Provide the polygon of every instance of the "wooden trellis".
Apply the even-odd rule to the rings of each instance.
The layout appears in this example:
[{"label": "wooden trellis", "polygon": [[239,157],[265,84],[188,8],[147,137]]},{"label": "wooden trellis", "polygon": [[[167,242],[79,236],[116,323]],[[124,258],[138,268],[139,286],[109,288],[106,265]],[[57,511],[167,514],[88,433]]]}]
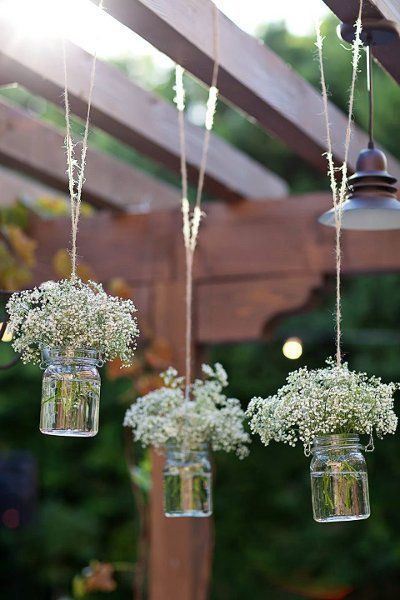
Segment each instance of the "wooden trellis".
[{"label": "wooden trellis", "polygon": [[[210,344],[261,339],[268,323],[277,317],[303,308],[335,268],[332,250],[332,232],[317,224],[317,217],[332,204],[329,193],[290,196],[287,182],[213,134],[211,143],[206,188],[221,200],[206,206],[207,216],[200,241],[194,279],[195,352]],[[184,258],[180,233],[179,190],[92,148],[88,156],[85,200],[104,210],[80,222],[80,251],[102,280],[121,275],[134,287],[142,330],[170,339],[178,369],[184,367]],[[325,144],[320,94],[277,56],[221,15],[221,67],[219,85],[222,96],[288,145],[317,169],[327,169],[322,154]],[[212,520],[167,520],[162,511],[162,458],[154,456],[151,498],[151,546],[149,583],[151,600],[204,600],[208,594],[213,541]],[[176,112],[170,104],[133,84],[116,69],[99,61],[92,109],[93,125],[175,172],[180,168]],[[107,0],[108,12],[182,65],[202,82],[209,83],[212,63],[212,6],[210,0]],[[43,185],[66,191],[63,133],[4,101],[0,102],[0,164],[0,180],[8,196],[41,193]],[[63,81],[61,54],[43,44],[34,49],[14,36],[13,26],[0,16],[0,82],[14,82],[60,106]],[[397,232],[343,233],[343,272],[348,274],[400,270],[400,238]],[[31,233],[39,242],[36,282],[49,279],[49,256],[68,243],[68,226],[62,219],[45,223],[36,217],[31,219]],[[80,48],[69,45],[71,110],[79,117],[84,116],[90,57]],[[194,180],[199,168],[202,130],[187,123],[189,174]],[[400,21],[400,0],[374,0],[365,3],[366,12]],[[335,158],[343,159],[344,113],[331,105]],[[395,49],[374,49],[377,59],[396,80],[400,81],[400,63]],[[341,18],[353,21],[359,4],[356,0],[325,0],[332,10]],[[367,145],[367,134],[355,127],[349,163],[353,169],[358,151]],[[400,178],[400,163],[388,154],[389,172]]]}]

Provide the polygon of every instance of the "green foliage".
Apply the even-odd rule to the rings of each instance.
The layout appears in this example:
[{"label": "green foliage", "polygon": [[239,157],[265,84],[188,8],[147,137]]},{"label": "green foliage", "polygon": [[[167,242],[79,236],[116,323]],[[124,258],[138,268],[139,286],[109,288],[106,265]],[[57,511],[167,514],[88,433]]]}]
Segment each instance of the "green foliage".
[{"label": "green foliage", "polygon": [[[11,448],[28,450],[37,458],[39,471],[39,499],[37,513],[32,523],[23,530],[0,530],[0,548],[5,559],[1,567],[3,593],[11,600],[27,597],[40,599],[57,597],[54,593],[68,592],[74,575],[93,559],[113,561],[136,560],[136,513],[130,487],[128,470],[125,464],[121,422],[126,408],[118,399],[128,386],[126,379],[110,383],[103,378],[99,434],[94,438],[85,440],[56,438],[41,435],[38,429],[42,372],[36,367],[19,365],[8,371],[0,373],[0,419],[2,426],[0,448],[3,452]],[[109,599],[126,598],[131,585],[130,577],[126,577],[116,592],[109,594]],[[0,361],[4,362],[10,354],[9,344],[1,343],[0,348]]]},{"label": "green foliage", "polygon": [[[398,435],[377,442],[375,453],[367,455],[369,473],[372,516],[367,521],[349,525],[319,525],[312,520],[308,459],[304,457],[301,448],[292,449],[279,444],[271,444],[266,450],[255,438],[249,458],[237,465],[228,457],[218,456],[215,507],[217,527],[212,598],[216,600],[240,600],[248,595],[255,600],[265,599],[344,597],[339,595],[323,596],[322,591],[352,588],[349,598],[360,599],[392,598],[399,589],[400,546],[397,539],[400,528],[400,519],[397,515],[398,482],[396,476],[396,462],[400,447]],[[310,314],[290,318],[283,323],[277,337],[283,332],[304,332],[304,355],[297,361],[289,361],[281,354],[281,341],[233,347],[214,348],[212,359],[221,361],[230,374],[230,392],[246,402],[252,394],[267,396],[283,384],[288,371],[306,364],[311,368],[321,367],[324,358],[334,350],[333,313],[333,297],[328,293],[319,309]],[[347,282],[344,297],[344,324],[354,332],[381,331],[377,343],[366,346],[354,335],[345,340],[344,349],[351,368],[364,369],[388,379],[399,380],[400,351],[398,343],[391,335],[398,321],[396,306],[400,277],[393,275],[359,277]]]}]

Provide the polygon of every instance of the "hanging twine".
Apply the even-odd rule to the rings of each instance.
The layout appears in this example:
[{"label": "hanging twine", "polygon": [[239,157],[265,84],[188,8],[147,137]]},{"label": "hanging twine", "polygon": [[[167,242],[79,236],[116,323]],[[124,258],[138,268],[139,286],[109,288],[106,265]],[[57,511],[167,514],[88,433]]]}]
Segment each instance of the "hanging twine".
[{"label": "hanging twine", "polygon": [[[355,36],[352,52],[352,74],[348,106],[348,113],[344,147],[344,159],[341,167],[336,168],[334,163],[333,154],[331,127],[329,119],[329,113],[328,96],[323,57],[323,43],[324,39],[321,33],[320,21],[315,23],[316,35],[316,43],[318,54],[323,105],[323,109],[327,140],[327,150],[326,155],[328,166],[328,172],[333,200],[335,219],[335,233],[336,285],[336,309],[335,313],[336,329],[336,361],[339,368],[342,363],[341,342],[342,330],[341,293],[341,264],[342,260],[341,241],[341,232],[343,205],[346,195],[348,175],[347,165],[352,132],[355,86],[357,77],[362,45],[361,37],[363,0],[360,0],[358,16],[355,25]],[[336,172],[340,172],[341,176],[340,185],[336,182]]]},{"label": "hanging twine", "polygon": [[185,137],[185,120],[184,116],[185,104],[185,92],[183,79],[184,69],[177,64],[175,74],[175,102],[178,110],[180,149],[180,165],[182,185],[182,204],[183,234],[185,250],[186,282],[186,329],[185,352],[185,370],[186,398],[189,399],[189,395],[191,379],[192,355],[193,305],[193,263],[202,215],[201,204],[211,132],[213,126],[218,96],[217,84],[219,68],[219,23],[217,6],[213,3],[213,56],[214,60],[211,84],[209,90],[205,119],[205,128],[199,172],[195,204],[191,212],[188,196],[188,182]]},{"label": "hanging twine", "polygon": [[[67,159],[67,166],[68,184],[71,207],[71,279],[76,279],[77,263],[77,235],[81,204],[82,191],[85,180],[84,176],[88,146],[88,139],[92,98],[95,78],[97,55],[97,49],[94,53],[91,68],[85,124],[82,142],[82,147],[79,162],[75,157],[75,145],[72,138],[72,134],[68,85],[68,74],[65,37],[63,43],[64,92],[64,99],[66,131],[65,144]],[[98,7],[101,11],[103,8],[104,0],[99,0]]]}]

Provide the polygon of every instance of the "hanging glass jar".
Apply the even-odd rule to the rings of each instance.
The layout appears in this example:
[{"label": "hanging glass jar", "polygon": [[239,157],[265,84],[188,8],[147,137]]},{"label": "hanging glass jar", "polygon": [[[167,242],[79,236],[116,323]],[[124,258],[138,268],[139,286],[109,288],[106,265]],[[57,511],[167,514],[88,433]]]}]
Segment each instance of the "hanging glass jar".
[{"label": "hanging glass jar", "polygon": [[164,508],[166,517],[209,517],[212,513],[212,471],[207,444],[195,450],[185,450],[173,444],[167,444],[166,453],[166,460],[164,470]]},{"label": "hanging glass jar", "polygon": [[69,352],[59,348],[45,348],[42,352],[42,363],[46,366],[43,378],[40,423],[40,432],[50,435],[78,437],[90,437],[96,435],[98,428],[100,391],[101,381],[97,368],[100,364],[98,351],[91,349],[85,349]]},{"label": "hanging glass jar", "polygon": [[362,451],[363,447],[360,443],[359,436],[355,434],[341,434],[320,436],[315,439],[312,451],[313,456],[310,467],[313,511],[314,519],[318,522],[333,522],[366,519],[370,514],[367,467]]}]

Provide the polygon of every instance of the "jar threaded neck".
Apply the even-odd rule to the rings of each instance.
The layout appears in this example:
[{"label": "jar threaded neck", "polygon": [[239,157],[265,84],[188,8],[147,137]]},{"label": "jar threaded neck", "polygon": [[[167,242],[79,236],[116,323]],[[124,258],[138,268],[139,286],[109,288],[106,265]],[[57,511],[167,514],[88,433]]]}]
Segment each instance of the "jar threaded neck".
[{"label": "jar threaded neck", "polygon": [[75,363],[89,364],[95,366],[100,366],[101,362],[101,356],[97,349],[90,348],[85,348],[73,349],[61,347],[43,347],[41,350],[43,364],[71,363]]},{"label": "jar threaded neck", "polygon": [[359,434],[351,433],[345,433],[341,434],[327,434],[316,436],[313,443],[312,453],[319,449],[337,448],[348,447],[354,447],[363,448],[360,442],[360,438]]}]

